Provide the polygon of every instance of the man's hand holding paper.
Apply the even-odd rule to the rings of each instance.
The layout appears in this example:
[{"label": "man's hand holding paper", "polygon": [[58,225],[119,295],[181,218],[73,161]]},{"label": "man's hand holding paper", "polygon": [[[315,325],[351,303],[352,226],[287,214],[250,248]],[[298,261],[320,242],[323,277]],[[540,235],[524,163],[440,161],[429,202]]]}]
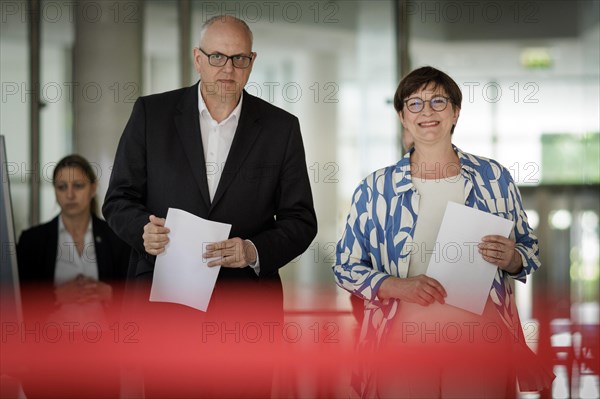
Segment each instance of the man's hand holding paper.
[{"label": "man's hand holding paper", "polygon": [[256,250],[253,244],[247,240],[243,240],[239,237],[235,237],[227,240],[210,244],[206,246],[206,252],[202,255],[207,258],[217,258],[208,263],[208,267],[220,266],[234,268],[242,268],[255,263],[257,258]]},{"label": "man's hand holding paper", "polygon": [[231,229],[231,225],[206,220],[179,209],[169,208],[164,228],[170,229],[168,243],[159,254],[156,261],[150,297],[151,301],[180,303],[206,312],[219,272],[220,267],[208,267],[208,263],[211,259],[207,259],[204,255],[208,246],[214,243],[226,240]]}]

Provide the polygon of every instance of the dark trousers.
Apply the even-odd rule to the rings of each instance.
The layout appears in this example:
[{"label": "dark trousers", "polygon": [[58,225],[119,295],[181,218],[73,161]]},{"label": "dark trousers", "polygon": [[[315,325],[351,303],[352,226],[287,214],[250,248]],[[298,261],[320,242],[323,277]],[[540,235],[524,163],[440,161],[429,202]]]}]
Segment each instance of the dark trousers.
[{"label": "dark trousers", "polygon": [[139,345],[128,358],[143,370],[145,398],[270,398],[274,367],[279,352],[277,348],[279,344],[278,339],[283,322],[282,312],[276,311],[265,312],[266,295],[256,302],[240,301],[240,291],[247,288],[240,284],[215,288],[208,313],[177,304],[152,302],[148,301],[151,283],[151,274],[139,276],[129,284],[123,320],[130,320],[139,327]]}]

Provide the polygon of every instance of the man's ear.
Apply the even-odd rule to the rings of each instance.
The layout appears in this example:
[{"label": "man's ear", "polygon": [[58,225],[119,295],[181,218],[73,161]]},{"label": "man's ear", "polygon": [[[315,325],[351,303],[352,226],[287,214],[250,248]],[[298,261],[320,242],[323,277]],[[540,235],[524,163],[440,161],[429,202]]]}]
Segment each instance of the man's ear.
[{"label": "man's ear", "polygon": [[194,66],[198,74],[200,74],[200,58],[202,55],[199,49],[200,48],[194,48],[193,51],[194,62]]}]

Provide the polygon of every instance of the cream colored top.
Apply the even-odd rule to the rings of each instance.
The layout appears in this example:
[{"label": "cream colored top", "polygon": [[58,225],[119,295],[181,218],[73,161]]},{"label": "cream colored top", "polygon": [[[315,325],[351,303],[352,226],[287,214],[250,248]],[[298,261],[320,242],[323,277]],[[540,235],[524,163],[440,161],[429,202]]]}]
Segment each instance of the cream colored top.
[{"label": "cream colored top", "polygon": [[417,219],[413,241],[414,248],[410,260],[408,273],[408,277],[420,275],[425,273],[431,257],[447,204],[450,201],[460,203],[464,203],[464,179],[459,175],[444,179],[423,179],[417,177],[413,178],[413,183],[417,190],[420,196],[419,205],[419,214]]},{"label": "cream colored top", "polygon": [[[501,322],[492,302],[489,298],[482,316],[470,312],[450,305],[435,303],[427,306],[401,301],[399,305],[399,311],[393,322],[389,338],[391,343],[408,344],[413,345],[471,343],[487,341],[499,331]],[[446,206],[449,201],[460,203],[464,203],[464,179],[459,175],[443,179],[431,179],[413,178],[413,182],[420,196],[419,203],[419,214],[416,224],[413,242],[414,246],[409,265],[408,277],[414,277],[426,273],[428,265],[434,250],[438,232],[441,225]]]}]

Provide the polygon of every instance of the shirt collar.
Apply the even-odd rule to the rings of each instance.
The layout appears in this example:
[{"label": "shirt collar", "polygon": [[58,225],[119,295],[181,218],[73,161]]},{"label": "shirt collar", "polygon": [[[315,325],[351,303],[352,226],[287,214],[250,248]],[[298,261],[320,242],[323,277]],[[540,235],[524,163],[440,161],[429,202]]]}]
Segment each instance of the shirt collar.
[{"label": "shirt collar", "polygon": [[[201,117],[208,117],[212,120],[214,120],[208,109],[202,96],[201,89],[201,83],[198,83],[198,106],[199,112]],[[227,118],[223,120],[220,124],[223,124],[227,122],[232,119],[238,122],[243,100],[243,90],[239,101],[237,105]]]}]

